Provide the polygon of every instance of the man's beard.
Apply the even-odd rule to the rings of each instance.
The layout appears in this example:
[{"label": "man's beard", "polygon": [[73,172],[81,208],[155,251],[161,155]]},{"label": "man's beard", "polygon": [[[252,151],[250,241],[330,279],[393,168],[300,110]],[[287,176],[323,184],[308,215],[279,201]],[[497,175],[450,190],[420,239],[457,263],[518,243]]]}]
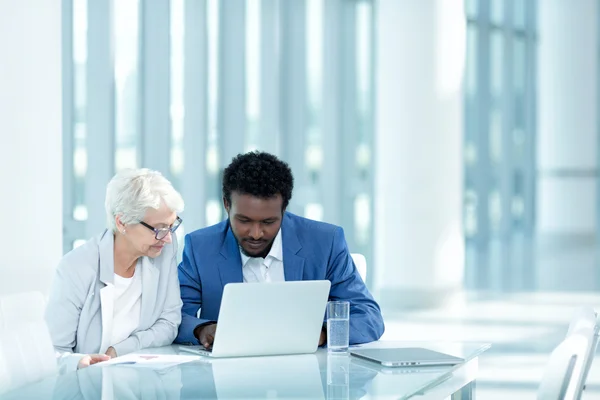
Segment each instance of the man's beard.
[{"label": "man's beard", "polygon": [[[239,248],[242,253],[243,254],[248,257],[255,258],[259,257],[266,258],[268,255],[272,247],[273,241],[274,243],[274,238],[269,242],[265,248],[261,253],[255,254],[248,253],[244,247],[242,246],[243,240],[240,240],[237,236],[232,229],[232,233],[237,243]],[[265,242],[267,242],[266,239]]]}]

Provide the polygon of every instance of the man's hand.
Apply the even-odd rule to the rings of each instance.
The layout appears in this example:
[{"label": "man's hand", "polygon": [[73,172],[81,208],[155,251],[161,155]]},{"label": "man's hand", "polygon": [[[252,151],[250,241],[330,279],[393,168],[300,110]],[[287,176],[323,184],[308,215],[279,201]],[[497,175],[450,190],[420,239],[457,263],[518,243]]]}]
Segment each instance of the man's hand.
[{"label": "man's hand", "polygon": [[111,358],[109,355],[101,354],[94,354],[90,355],[87,355],[80,359],[80,360],[77,367],[79,369],[85,368],[96,363],[109,360]]},{"label": "man's hand", "polygon": [[111,358],[116,358],[117,356],[116,350],[115,350],[112,346],[107,349],[106,354],[108,356]]},{"label": "man's hand", "polygon": [[201,344],[207,349],[212,348],[215,336],[217,324],[211,324],[203,326],[196,332],[194,333]]},{"label": "man's hand", "polygon": [[321,330],[321,332],[319,340],[319,346],[321,346],[325,344],[327,339],[327,334],[325,330]]}]

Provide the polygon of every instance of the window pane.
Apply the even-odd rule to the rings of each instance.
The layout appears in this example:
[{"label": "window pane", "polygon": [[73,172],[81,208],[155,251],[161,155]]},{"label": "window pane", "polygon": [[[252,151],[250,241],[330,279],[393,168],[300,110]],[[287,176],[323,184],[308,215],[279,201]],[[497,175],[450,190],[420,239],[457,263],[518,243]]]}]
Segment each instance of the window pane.
[{"label": "window pane", "polygon": [[321,204],[315,203],[309,203],[305,205],[304,215],[306,218],[318,221],[322,221],[323,219],[323,207]]},{"label": "window pane", "polygon": [[477,232],[477,195],[475,191],[467,188],[465,191],[464,204],[465,205],[464,212],[464,228],[466,237],[474,237]]},{"label": "window pane", "polygon": [[362,2],[357,4],[356,9],[356,61],[357,82],[358,110],[360,114],[368,114],[370,110],[372,90],[371,86],[372,46],[372,3]]},{"label": "window pane", "polygon": [[172,144],[171,152],[170,169],[173,176],[173,183],[177,188],[179,178],[183,170],[184,164],[183,138],[184,132],[184,94],[183,90],[184,80],[184,28],[185,24],[184,11],[184,0],[171,0],[171,13],[170,18],[171,58],[170,62],[171,74],[170,78],[171,94],[171,104],[170,108]]},{"label": "window pane", "polygon": [[478,51],[477,47],[478,43],[478,27],[476,23],[467,23],[467,40],[465,70],[465,115],[464,119],[465,129],[465,138],[467,142],[465,149],[465,159],[467,162],[467,167],[474,166],[476,158],[477,150],[474,143],[476,139],[478,130],[477,125],[478,121],[477,114],[478,109],[477,92],[478,67],[479,61]]},{"label": "window pane", "polygon": [[502,25],[504,22],[504,0],[490,0],[490,19],[493,24],[498,25]]},{"label": "window pane", "polygon": [[246,106],[246,116],[247,120],[246,141],[246,152],[258,148],[260,131],[260,73],[261,45],[260,41],[261,11],[261,0],[246,0]]},{"label": "window pane", "polygon": [[467,31],[466,68],[466,94],[469,99],[475,97],[477,89],[477,74],[478,54],[477,49],[478,37],[477,35],[478,31],[475,24],[468,24]]},{"label": "window pane", "polygon": [[514,59],[513,70],[515,90],[518,93],[524,93],[525,89],[526,63],[526,46],[525,39],[521,37],[515,37],[513,40],[513,46]]},{"label": "window pane", "polygon": [[114,3],[114,50],[115,108],[115,167],[117,171],[126,168],[138,168],[138,151],[137,147],[138,137],[138,100],[139,86],[138,75],[139,33],[139,0],[121,0]]},{"label": "window pane", "polygon": [[513,0],[514,23],[514,27],[517,29],[524,29],[526,24],[526,0]]},{"label": "window pane", "polygon": [[502,95],[503,76],[504,48],[504,39],[501,31],[494,31],[491,35],[491,57],[490,64],[491,86],[491,93],[493,97],[498,98]]},{"label": "window pane", "polygon": [[492,164],[499,164],[502,160],[502,114],[501,109],[495,107],[490,113],[489,122],[490,120],[489,133],[490,155]]},{"label": "window pane", "polygon": [[87,219],[87,208],[85,214],[78,210],[85,208],[85,178],[87,170],[86,127],[86,78],[87,56],[87,0],[74,0],[73,5],[73,49],[74,75],[73,79],[74,85],[74,111],[73,132],[74,136],[73,149],[73,167],[74,183],[73,187],[74,203],[73,218],[77,220],[83,220]]},{"label": "window pane", "polygon": [[373,38],[373,10],[373,6],[371,2],[359,2],[356,7],[356,60],[357,109],[359,125],[357,131],[359,143],[366,147],[356,153],[362,155],[356,159],[359,167],[370,167],[360,161],[369,158],[370,149],[367,145],[372,134],[372,98],[373,94],[372,83],[372,76],[373,52],[372,48]]},{"label": "window pane", "polygon": [[209,108],[208,112],[209,128],[209,144],[217,144],[218,94],[219,84],[218,86],[219,74],[218,68],[219,52],[219,0],[208,0],[207,4],[208,52],[208,102]]},{"label": "window pane", "polygon": [[526,165],[528,157],[527,154],[525,130],[519,127],[513,127],[512,134],[512,140],[511,144],[512,148],[511,155],[512,160],[515,166],[519,168],[524,168],[524,165]]},{"label": "window pane", "polygon": [[475,18],[477,17],[478,9],[478,0],[465,0],[465,11],[468,19],[469,18]]},{"label": "window pane", "polygon": [[354,203],[355,242],[360,246],[364,246],[369,244],[371,222],[370,205],[370,199],[368,194],[363,193],[356,196]]},{"label": "window pane", "polygon": [[499,190],[495,189],[490,192],[489,198],[489,217],[490,225],[491,229],[495,231],[499,229],[502,217],[502,203],[501,196]]},{"label": "window pane", "polygon": [[477,157],[477,148],[474,142],[470,141],[467,141],[465,145],[464,152],[464,156],[465,166],[468,168],[472,167],[476,167]]},{"label": "window pane", "polygon": [[[514,37],[513,58],[513,70],[514,82],[513,105],[514,114],[513,125],[515,141],[515,146],[520,144],[524,141],[520,139],[523,135],[525,127],[526,103],[525,105],[526,81],[526,71],[527,67],[526,62],[526,46],[525,39],[521,37]],[[520,156],[523,150],[522,146],[518,146],[516,156]]]},{"label": "window pane", "polygon": [[307,134],[307,142],[309,148],[306,153],[306,164],[312,171],[318,171],[321,167],[321,163],[315,163],[315,160],[321,160],[320,156],[313,156],[318,153],[322,142],[321,134],[322,112],[322,94],[323,62],[323,36],[324,0],[307,0],[306,33],[306,39],[307,47],[306,51],[307,83],[308,111]]},{"label": "window pane", "polygon": [[206,206],[206,224],[211,225],[217,223],[222,219],[222,205],[220,201],[220,171],[219,167],[218,130],[218,112],[219,86],[218,82],[219,78],[219,15],[221,11],[219,5],[219,0],[207,0],[207,9],[208,55],[208,131],[206,155],[206,184],[205,189],[208,200]]},{"label": "window pane", "polygon": [[323,164],[323,155],[322,146],[314,144],[310,145],[310,144],[306,147],[305,154],[305,163],[310,174],[313,184],[318,184],[318,175],[321,168]]},{"label": "window pane", "polygon": [[219,223],[221,220],[222,203],[218,200],[214,199],[210,199],[212,200],[207,201],[206,208],[206,220],[207,226],[210,226]]}]

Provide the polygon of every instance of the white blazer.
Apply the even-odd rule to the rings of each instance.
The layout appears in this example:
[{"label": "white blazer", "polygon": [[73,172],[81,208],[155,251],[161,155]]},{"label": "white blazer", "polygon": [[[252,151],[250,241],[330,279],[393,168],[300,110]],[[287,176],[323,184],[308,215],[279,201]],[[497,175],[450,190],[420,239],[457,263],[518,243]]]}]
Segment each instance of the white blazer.
[{"label": "white blazer", "polygon": [[[61,260],[56,271],[45,315],[55,350],[60,353],[59,368],[62,372],[76,369],[79,359],[85,354],[105,353],[109,346],[112,333],[114,292],[114,236],[112,231],[108,230],[102,234],[89,240],[83,245],[66,254]],[[119,356],[144,348],[161,346],[171,344],[175,338],[181,321],[181,302],[176,260],[177,246],[174,234],[173,243],[165,245],[160,256],[154,258],[142,257],[142,289],[140,323],[138,327],[128,338],[113,346]]]}]

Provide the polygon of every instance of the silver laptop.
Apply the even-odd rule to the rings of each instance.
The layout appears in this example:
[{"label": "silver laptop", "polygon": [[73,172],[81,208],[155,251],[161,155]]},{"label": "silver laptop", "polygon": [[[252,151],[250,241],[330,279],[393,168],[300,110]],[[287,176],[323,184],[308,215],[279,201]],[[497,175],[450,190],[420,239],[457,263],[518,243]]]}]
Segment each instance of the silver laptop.
[{"label": "silver laptop", "polygon": [[427,366],[432,366],[455,365],[464,362],[464,359],[443,353],[423,348],[389,348],[387,349],[351,349],[350,353],[354,356],[364,359],[376,362],[387,367],[404,367]]},{"label": "silver laptop", "polygon": [[312,353],[316,351],[324,319],[330,287],[330,282],[326,280],[320,281],[298,281],[267,283],[232,283],[225,285],[219,315],[214,343],[210,351],[201,346],[180,346],[181,350],[212,357],[234,357]]}]

